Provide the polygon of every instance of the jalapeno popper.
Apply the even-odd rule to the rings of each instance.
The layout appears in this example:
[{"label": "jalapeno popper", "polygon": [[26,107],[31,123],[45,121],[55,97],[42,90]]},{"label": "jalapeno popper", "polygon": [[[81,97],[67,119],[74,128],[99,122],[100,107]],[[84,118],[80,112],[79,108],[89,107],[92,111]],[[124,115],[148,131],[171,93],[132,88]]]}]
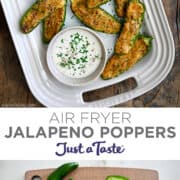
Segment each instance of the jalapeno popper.
[{"label": "jalapeno popper", "polygon": [[114,54],[112,57],[108,62],[102,74],[102,78],[106,80],[107,79],[111,79],[130,69],[131,68],[141,59],[148,53],[151,48],[152,44],[152,37],[148,36],[139,36],[135,42],[135,43],[133,47],[129,52],[130,53],[122,55]]},{"label": "jalapeno popper", "polygon": [[22,18],[20,23],[22,32],[27,33],[31,32],[39,23],[53,12],[58,9],[63,7],[64,5],[64,1],[60,0],[39,0],[33,4],[26,12]]},{"label": "jalapeno popper", "polygon": [[129,0],[115,0],[116,12],[119,17],[124,17],[126,13],[126,8]]},{"label": "jalapeno popper", "polygon": [[54,36],[55,35],[61,30],[64,24],[66,13],[66,0],[60,0],[63,1],[64,5],[62,8],[59,8],[53,12],[47,17],[44,19],[43,24],[43,41],[46,43],[48,43]]},{"label": "jalapeno popper", "polygon": [[87,0],[87,7],[90,8],[94,8],[99,6],[108,2],[110,0]]},{"label": "jalapeno popper", "polygon": [[74,13],[79,19],[81,21],[89,27],[97,31],[112,34],[118,33],[120,30],[121,24],[111,15],[100,8],[93,8],[91,9],[87,7],[86,2],[87,4],[86,0],[71,0],[71,6],[72,10]]},{"label": "jalapeno popper", "polygon": [[127,54],[133,46],[136,39],[138,35],[144,18],[145,8],[144,4],[142,3],[138,0],[131,0],[128,5],[126,15],[126,22],[125,22],[121,33],[119,37],[116,42],[115,47],[115,53],[118,54]]}]

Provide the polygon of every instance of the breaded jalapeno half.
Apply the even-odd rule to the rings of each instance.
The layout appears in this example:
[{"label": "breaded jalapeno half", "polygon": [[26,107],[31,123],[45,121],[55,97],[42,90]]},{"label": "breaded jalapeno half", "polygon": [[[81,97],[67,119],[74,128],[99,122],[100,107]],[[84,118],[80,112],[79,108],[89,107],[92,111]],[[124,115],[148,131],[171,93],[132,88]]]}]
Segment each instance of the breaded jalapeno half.
[{"label": "breaded jalapeno half", "polygon": [[130,51],[133,46],[136,39],[138,35],[144,18],[145,8],[144,4],[142,3],[138,0],[131,0],[128,5],[126,15],[126,21],[124,24],[123,28],[119,37],[116,42],[115,47],[115,53],[118,54],[123,55],[121,54],[126,54]]},{"label": "breaded jalapeno half", "polygon": [[92,8],[92,9],[87,7],[86,0],[71,0],[71,6],[72,10],[74,13],[78,18],[81,21],[86,25],[91,28],[97,31],[104,32],[104,33],[113,34],[118,33],[120,30],[121,24],[111,15],[102,9],[100,8]]},{"label": "breaded jalapeno half", "polygon": [[43,41],[46,43],[48,43],[62,28],[63,27],[66,15],[66,6],[67,0],[60,0],[63,1],[64,5],[62,8],[59,8],[53,12],[47,17],[43,20]]},{"label": "breaded jalapeno half", "polygon": [[117,15],[120,17],[125,17],[126,13],[126,8],[129,0],[115,0],[115,4],[116,8],[115,7]]},{"label": "breaded jalapeno half", "polygon": [[39,0],[33,4],[26,12],[21,19],[20,23],[21,29],[23,33],[28,33],[32,31],[39,23],[53,12],[58,9],[63,7],[64,6],[64,2],[61,0]]},{"label": "breaded jalapeno half", "polygon": [[150,51],[152,44],[152,37],[139,35],[135,42],[134,46],[133,47],[129,52],[130,53],[122,55],[114,54],[110,59],[107,64],[102,74],[102,78],[105,80],[114,78],[133,67],[137,62],[141,59]]}]

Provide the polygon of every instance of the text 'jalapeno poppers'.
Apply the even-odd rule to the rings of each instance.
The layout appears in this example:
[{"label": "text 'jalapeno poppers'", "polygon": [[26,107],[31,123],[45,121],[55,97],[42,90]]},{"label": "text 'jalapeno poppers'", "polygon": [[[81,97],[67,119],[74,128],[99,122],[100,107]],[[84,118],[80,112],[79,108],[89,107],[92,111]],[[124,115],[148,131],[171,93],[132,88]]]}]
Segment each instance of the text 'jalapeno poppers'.
[{"label": "text 'jalapeno poppers'", "polygon": [[74,13],[78,18],[81,21],[86,25],[91,28],[97,31],[98,31],[110,34],[114,34],[119,32],[120,30],[121,24],[111,15],[102,9],[98,7],[96,8],[88,8],[87,5],[87,1],[85,0],[71,0],[71,6],[72,10]]},{"label": "text 'jalapeno poppers'", "polygon": [[135,42],[134,46],[133,47],[129,52],[128,54],[121,55],[115,54],[111,57],[106,66],[102,74],[102,78],[106,80],[109,79],[111,79],[130,69],[131,68],[141,59],[148,53],[151,48],[152,44],[152,37],[139,35]]},{"label": "text 'jalapeno poppers'", "polygon": [[125,22],[121,33],[119,37],[116,42],[115,47],[115,53],[118,54],[127,54],[133,46],[137,36],[138,36],[144,18],[145,8],[144,4],[142,3],[138,0],[130,0],[130,1],[127,8],[126,15],[126,22]]},{"label": "text 'jalapeno poppers'", "polygon": [[44,20],[44,28],[43,33],[44,31],[43,40],[44,38],[45,42],[49,42],[56,33],[60,31],[64,23],[66,7],[66,0],[39,0],[33,4],[26,12],[22,18],[20,24],[21,29],[23,33],[29,33]]},{"label": "text 'jalapeno poppers'", "polygon": [[87,7],[90,8],[95,8],[99,6],[108,2],[109,1],[111,0],[87,0]]}]

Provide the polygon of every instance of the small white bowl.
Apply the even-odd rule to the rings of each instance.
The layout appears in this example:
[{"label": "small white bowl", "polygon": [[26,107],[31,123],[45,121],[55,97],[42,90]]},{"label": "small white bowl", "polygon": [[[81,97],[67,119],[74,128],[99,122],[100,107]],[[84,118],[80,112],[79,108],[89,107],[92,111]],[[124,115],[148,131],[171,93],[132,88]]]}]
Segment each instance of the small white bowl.
[{"label": "small white bowl", "polygon": [[[54,77],[59,81],[67,85],[72,86],[83,86],[88,84],[94,81],[99,77],[103,70],[105,66],[106,62],[106,50],[101,40],[95,32],[88,28],[80,26],[76,26],[74,27],[68,28],[63,30],[60,32],[53,38],[48,47],[47,54],[47,63],[50,70]],[[85,77],[79,78],[74,78],[67,76],[59,70],[57,63],[55,63],[55,61],[53,58],[53,50],[56,45],[57,39],[58,39],[62,38],[64,33],[71,30],[82,30],[87,32],[94,36],[97,40],[97,43],[101,46],[102,56],[101,60],[98,66],[95,71],[91,74]]]}]

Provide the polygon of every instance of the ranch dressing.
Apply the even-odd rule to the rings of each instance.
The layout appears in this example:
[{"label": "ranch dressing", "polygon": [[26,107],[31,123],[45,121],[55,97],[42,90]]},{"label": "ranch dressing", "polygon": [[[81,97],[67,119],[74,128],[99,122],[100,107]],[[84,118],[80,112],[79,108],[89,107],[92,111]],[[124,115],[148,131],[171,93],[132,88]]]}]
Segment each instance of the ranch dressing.
[{"label": "ranch dressing", "polygon": [[65,75],[72,78],[83,78],[88,76],[94,72],[96,72],[95,71],[99,65],[102,58],[102,47],[98,39],[90,32],[81,29],[77,30],[75,29],[71,29],[73,30],[66,31],[56,40],[55,45],[53,51],[53,59],[56,64],[59,71]]}]

